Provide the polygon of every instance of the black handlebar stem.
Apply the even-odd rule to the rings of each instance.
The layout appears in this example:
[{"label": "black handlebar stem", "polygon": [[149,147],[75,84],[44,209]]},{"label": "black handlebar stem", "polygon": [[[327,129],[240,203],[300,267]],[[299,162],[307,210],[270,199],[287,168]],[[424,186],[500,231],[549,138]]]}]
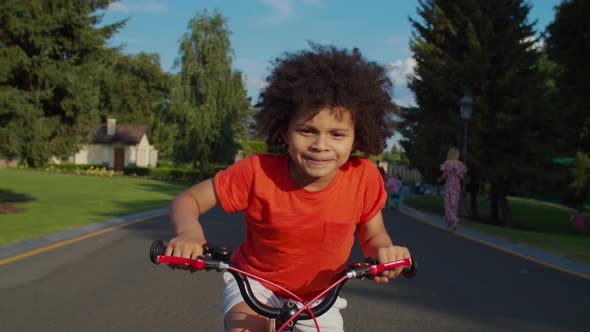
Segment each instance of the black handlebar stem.
[{"label": "black handlebar stem", "polygon": [[[280,313],[280,308],[270,307],[261,302],[257,299],[253,293],[250,283],[246,277],[242,274],[234,270],[227,271],[232,274],[236,281],[242,297],[247,304],[256,312],[266,317],[273,318],[278,318]],[[233,266],[233,263],[229,262],[230,265]]]}]

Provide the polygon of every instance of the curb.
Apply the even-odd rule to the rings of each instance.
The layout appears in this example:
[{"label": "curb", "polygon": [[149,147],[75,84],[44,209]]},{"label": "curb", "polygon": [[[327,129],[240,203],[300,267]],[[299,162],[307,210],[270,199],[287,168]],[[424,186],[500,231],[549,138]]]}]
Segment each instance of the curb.
[{"label": "curb", "polygon": [[[542,250],[522,245],[485,234],[463,227],[459,227],[454,233],[458,236],[495,248],[534,262],[589,280],[590,280],[590,265],[583,264]],[[405,206],[399,211],[415,219],[426,223],[441,229],[446,230],[447,228],[443,220],[440,218],[429,215]]]},{"label": "curb", "polygon": [[163,215],[168,213],[168,207],[162,209],[147,211],[126,216],[113,218],[108,220],[87,225],[60,232],[50,234],[2,246],[0,246],[0,265],[24,257],[32,255],[44,249],[55,246],[64,242],[72,242],[113,229],[118,228],[153,217]]}]

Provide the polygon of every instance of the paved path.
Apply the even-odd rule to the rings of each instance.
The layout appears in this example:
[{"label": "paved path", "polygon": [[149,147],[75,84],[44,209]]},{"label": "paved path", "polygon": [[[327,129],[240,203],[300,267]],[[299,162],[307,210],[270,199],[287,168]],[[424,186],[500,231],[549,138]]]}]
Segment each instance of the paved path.
[{"label": "paved path", "polygon": [[[35,254],[41,251],[73,241],[79,240],[87,236],[93,236],[101,232],[124,226],[153,217],[167,214],[168,209],[160,209],[112,219],[106,221],[85,226],[32,239],[5,246],[0,246],[0,265],[15,260]],[[493,237],[461,226],[455,234],[530,260],[590,280],[590,266],[561,257],[554,254]],[[441,229],[446,229],[445,222],[441,219],[404,206],[401,212],[411,217]]]},{"label": "paved path", "polygon": [[[590,265],[581,263],[538,249],[525,246],[501,239],[463,227],[459,227],[456,233],[459,236],[473,240],[478,242],[510,253],[559,270],[573,274],[586,279],[590,280]],[[434,217],[408,207],[403,207],[402,212],[416,219],[441,229],[446,230],[446,225],[442,218]]]},{"label": "paved path", "polygon": [[[163,209],[156,217],[138,216],[112,221],[94,233],[89,234],[79,231],[82,237],[65,239],[49,245],[51,250],[40,248],[33,254],[29,251],[5,258],[0,267],[0,326],[7,331],[86,331],[217,331],[220,325],[221,275],[212,271],[192,274],[152,265],[147,258],[149,245],[155,239],[169,239],[173,232]],[[586,331],[590,323],[590,282],[586,279],[533,262],[438,228],[431,219],[420,222],[406,214],[393,210],[384,210],[384,218],[387,228],[395,242],[408,246],[421,265],[419,275],[413,280],[397,279],[385,285],[355,280],[345,285],[344,294],[349,303],[344,316],[347,331],[488,331],[492,332],[509,331],[551,332]],[[244,232],[241,214],[226,214],[218,208],[203,216],[202,222],[211,243],[227,242],[235,247],[242,240]],[[360,250],[356,245],[352,253],[352,259],[361,259]],[[135,217],[144,218],[143,222],[132,223]],[[48,240],[39,242],[47,246]]]}]

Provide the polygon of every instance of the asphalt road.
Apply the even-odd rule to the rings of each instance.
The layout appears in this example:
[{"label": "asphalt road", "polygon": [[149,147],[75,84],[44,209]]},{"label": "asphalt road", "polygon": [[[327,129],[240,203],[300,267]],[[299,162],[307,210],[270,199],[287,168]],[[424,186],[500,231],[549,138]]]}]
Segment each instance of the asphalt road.
[{"label": "asphalt road", "polygon": [[[440,230],[396,211],[386,210],[384,214],[387,226],[395,242],[408,246],[420,265],[419,275],[413,280],[397,279],[385,285],[355,279],[346,284],[343,295],[348,301],[348,308],[343,311],[346,331],[590,331],[590,281],[509,254]],[[191,273],[153,265],[148,260],[148,249],[154,239],[170,239],[172,230],[165,217],[156,217],[0,266],[0,330],[9,332],[36,331],[219,331],[221,325],[220,304],[223,284],[221,274],[212,271]],[[210,243],[228,243],[237,247],[244,232],[240,214],[227,215],[217,208],[203,217],[203,224]],[[362,259],[359,249],[354,247],[352,259]]]}]

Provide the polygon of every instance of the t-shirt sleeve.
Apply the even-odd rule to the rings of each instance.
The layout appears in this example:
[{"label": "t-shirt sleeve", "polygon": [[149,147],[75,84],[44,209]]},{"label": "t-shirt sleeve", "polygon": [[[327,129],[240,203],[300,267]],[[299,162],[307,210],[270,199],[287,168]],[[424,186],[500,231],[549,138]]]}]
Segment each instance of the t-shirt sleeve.
[{"label": "t-shirt sleeve", "polygon": [[248,207],[249,195],[252,186],[254,174],[253,165],[255,156],[250,156],[235,163],[226,169],[218,172],[214,177],[215,190],[217,197],[221,205],[226,212],[231,212],[244,210]]},{"label": "t-shirt sleeve", "polygon": [[387,198],[387,193],[383,185],[382,177],[376,167],[368,160],[364,169],[362,181],[363,179],[365,190],[364,205],[360,220],[361,223],[365,223],[373,219],[374,216],[382,209],[386,202]]}]

